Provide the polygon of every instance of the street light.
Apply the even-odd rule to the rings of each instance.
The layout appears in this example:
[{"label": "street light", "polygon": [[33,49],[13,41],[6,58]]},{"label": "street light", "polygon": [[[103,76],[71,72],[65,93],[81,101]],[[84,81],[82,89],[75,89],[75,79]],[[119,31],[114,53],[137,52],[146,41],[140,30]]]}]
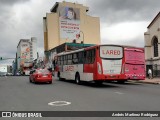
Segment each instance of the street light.
[{"label": "street light", "polygon": [[[83,45],[84,43],[84,35],[83,31],[80,31],[79,34],[79,36],[81,32],[83,35]],[[81,40],[81,42],[82,42],[82,41]]]}]

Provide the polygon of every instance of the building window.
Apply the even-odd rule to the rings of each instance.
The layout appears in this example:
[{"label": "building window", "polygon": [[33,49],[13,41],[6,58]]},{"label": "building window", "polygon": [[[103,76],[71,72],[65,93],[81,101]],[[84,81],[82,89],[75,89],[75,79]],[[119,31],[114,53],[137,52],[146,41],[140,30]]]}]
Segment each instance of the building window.
[{"label": "building window", "polygon": [[154,54],[153,52],[154,56],[154,57],[158,57],[158,40],[156,36],[153,40],[153,50]]}]

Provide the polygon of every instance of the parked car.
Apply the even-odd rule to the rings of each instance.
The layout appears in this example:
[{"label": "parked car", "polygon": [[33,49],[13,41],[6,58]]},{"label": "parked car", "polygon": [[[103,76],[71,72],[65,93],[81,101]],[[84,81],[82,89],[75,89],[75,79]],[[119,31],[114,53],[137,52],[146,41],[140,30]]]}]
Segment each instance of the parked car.
[{"label": "parked car", "polygon": [[35,70],[31,70],[30,72],[29,81],[35,83],[42,82],[46,82],[52,84],[52,74],[49,70],[45,69],[37,69]]},{"label": "parked car", "polygon": [[0,76],[6,76],[7,74],[7,72],[0,72]]}]

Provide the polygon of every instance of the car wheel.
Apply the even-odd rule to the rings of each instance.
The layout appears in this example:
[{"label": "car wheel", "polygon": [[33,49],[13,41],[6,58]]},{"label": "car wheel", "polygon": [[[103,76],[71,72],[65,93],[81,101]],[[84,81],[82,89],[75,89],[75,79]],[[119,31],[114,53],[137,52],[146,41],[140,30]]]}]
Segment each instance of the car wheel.
[{"label": "car wheel", "polygon": [[49,84],[52,84],[52,81],[49,81]]},{"label": "car wheel", "polygon": [[32,83],[31,79],[30,82],[31,83]]},{"label": "car wheel", "polygon": [[32,81],[32,82],[36,84],[37,83],[34,79],[34,77]]},{"label": "car wheel", "polygon": [[30,83],[32,83],[32,81],[30,77],[29,78]]}]

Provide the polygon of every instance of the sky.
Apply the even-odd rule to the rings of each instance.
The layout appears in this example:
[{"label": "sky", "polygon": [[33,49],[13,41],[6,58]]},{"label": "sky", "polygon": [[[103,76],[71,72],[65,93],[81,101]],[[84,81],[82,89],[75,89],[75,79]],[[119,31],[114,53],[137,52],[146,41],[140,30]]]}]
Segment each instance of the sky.
[{"label": "sky", "polygon": [[[144,34],[147,30],[147,27],[160,10],[160,0],[65,0],[66,2],[70,2],[82,4],[85,6],[89,7],[89,11],[87,14],[91,16],[98,17],[100,18],[100,26],[101,40],[101,44],[117,44],[132,45],[140,47],[144,47]],[[37,37],[38,43],[38,52],[42,58],[44,54],[43,26],[43,17],[45,17],[46,13],[50,13],[50,10],[55,3],[56,2],[61,2],[64,0],[0,0],[0,57],[7,58],[15,58],[17,49],[17,46],[20,39],[31,39],[31,37]],[[0,64],[5,64],[10,63],[14,60],[9,60],[5,61],[0,61]]]}]

